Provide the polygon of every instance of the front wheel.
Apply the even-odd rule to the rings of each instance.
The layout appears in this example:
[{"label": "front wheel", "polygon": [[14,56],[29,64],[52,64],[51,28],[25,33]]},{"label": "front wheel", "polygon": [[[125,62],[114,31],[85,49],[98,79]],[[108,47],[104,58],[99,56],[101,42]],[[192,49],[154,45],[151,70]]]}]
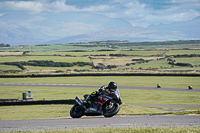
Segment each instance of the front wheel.
[{"label": "front wheel", "polygon": [[77,104],[76,104],[71,108],[70,112],[70,116],[73,118],[79,118],[84,115],[84,108],[81,106]]},{"label": "front wheel", "polygon": [[119,104],[114,102],[115,103],[112,102],[108,104],[104,107],[103,111],[103,115],[106,117],[111,117],[118,113],[120,109],[120,105]]}]

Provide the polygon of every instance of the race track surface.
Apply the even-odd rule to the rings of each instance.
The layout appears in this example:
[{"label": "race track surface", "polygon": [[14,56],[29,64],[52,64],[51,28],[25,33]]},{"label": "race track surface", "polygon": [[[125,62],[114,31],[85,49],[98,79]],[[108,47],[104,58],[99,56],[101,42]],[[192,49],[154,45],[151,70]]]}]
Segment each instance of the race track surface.
[{"label": "race track surface", "polygon": [[113,128],[124,127],[166,127],[193,126],[200,126],[200,115],[180,115],[176,116],[164,115],[159,115],[151,116],[147,115],[143,115],[141,116],[117,116],[110,118],[106,118],[102,116],[96,117],[84,117],[76,119],[69,118],[51,119],[43,119],[23,120],[0,120],[0,131],[24,131],[45,130],[54,130],[67,129],[82,128],[86,128],[107,127]]},{"label": "race track surface", "polygon": [[[64,87],[79,88],[96,88],[96,89],[100,87],[100,85],[86,85],[70,84],[0,84],[0,86],[23,86],[38,87]],[[157,90],[172,91],[181,91],[200,92],[200,89],[196,89],[190,90],[186,88],[163,88],[149,87],[145,87],[129,86],[118,86],[119,89],[134,89],[149,90]]]}]

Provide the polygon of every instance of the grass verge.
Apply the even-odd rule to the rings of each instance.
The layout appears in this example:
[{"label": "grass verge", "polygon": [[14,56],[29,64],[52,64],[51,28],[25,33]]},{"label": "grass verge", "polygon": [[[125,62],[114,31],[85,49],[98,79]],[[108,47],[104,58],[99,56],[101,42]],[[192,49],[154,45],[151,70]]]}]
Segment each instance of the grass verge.
[{"label": "grass verge", "polygon": [[[70,110],[73,105],[30,105],[26,106],[4,106],[0,107],[0,114],[5,114],[0,116],[0,120],[22,120],[33,119],[52,118],[63,118],[70,117]],[[146,106],[141,106],[125,105],[121,105],[120,108],[120,110],[117,115],[166,115],[171,114],[176,115],[195,114],[200,114],[200,110],[197,108],[191,108],[189,109],[194,111],[176,112],[172,112],[160,110],[158,110],[155,108],[150,108]]]},{"label": "grass verge", "polygon": [[49,130],[43,131],[21,131],[11,132],[14,133],[55,133],[53,132],[62,133],[200,133],[200,127],[152,127],[154,128],[146,127],[140,127],[130,128],[126,127],[128,128],[98,128],[82,129],[78,129],[64,130],[48,131]]},{"label": "grass verge", "polygon": [[[149,90],[129,89],[119,89],[120,91],[123,103],[132,103],[139,104],[137,103],[144,104],[175,104],[196,105],[200,105],[199,98],[200,100],[200,96],[199,94],[200,92],[195,92],[195,93],[191,91],[186,92],[184,91],[171,91],[153,90]],[[32,91],[33,93],[33,99],[36,100],[55,100],[74,99],[75,97],[76,96],[80,96],[78,97],[83,98],[82,96],[85,94],[89,94],[94,91],[98,89],[96,88],[78,88],[58,87],[41,87],[11,86],[2,86],[0,90],[0,97],[3,99],[22,99],[22,93],[25,92]]]}]

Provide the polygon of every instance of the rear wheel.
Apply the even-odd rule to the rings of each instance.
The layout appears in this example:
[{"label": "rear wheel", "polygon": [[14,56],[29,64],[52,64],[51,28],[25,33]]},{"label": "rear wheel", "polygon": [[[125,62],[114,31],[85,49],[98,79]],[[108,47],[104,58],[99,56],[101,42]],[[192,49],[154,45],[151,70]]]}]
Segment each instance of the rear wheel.
[{"label": "rear wheel", "polygon": [[103,115],[106,117],[111,117],[118,113],[120,109],[120,107],[118,103],[112,102],[108,104],[107,103],[103,110]]},{"label": "rear wheel", "polygon": [[84,115],[84,108],[81,106],[77,104],[76,104],[71,108],[70,112],[70,116],[73,118],[79,118]]}]

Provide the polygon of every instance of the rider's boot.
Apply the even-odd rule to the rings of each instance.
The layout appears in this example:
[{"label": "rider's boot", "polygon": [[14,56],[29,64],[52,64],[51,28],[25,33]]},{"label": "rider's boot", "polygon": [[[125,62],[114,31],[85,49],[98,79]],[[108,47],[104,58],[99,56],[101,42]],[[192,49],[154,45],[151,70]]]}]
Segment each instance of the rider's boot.
[{"label": "rider's boot", "polygon": [[99,105],[98,110],[97,110],[100,114],[104,113],[102,111],[102,105]]}]

